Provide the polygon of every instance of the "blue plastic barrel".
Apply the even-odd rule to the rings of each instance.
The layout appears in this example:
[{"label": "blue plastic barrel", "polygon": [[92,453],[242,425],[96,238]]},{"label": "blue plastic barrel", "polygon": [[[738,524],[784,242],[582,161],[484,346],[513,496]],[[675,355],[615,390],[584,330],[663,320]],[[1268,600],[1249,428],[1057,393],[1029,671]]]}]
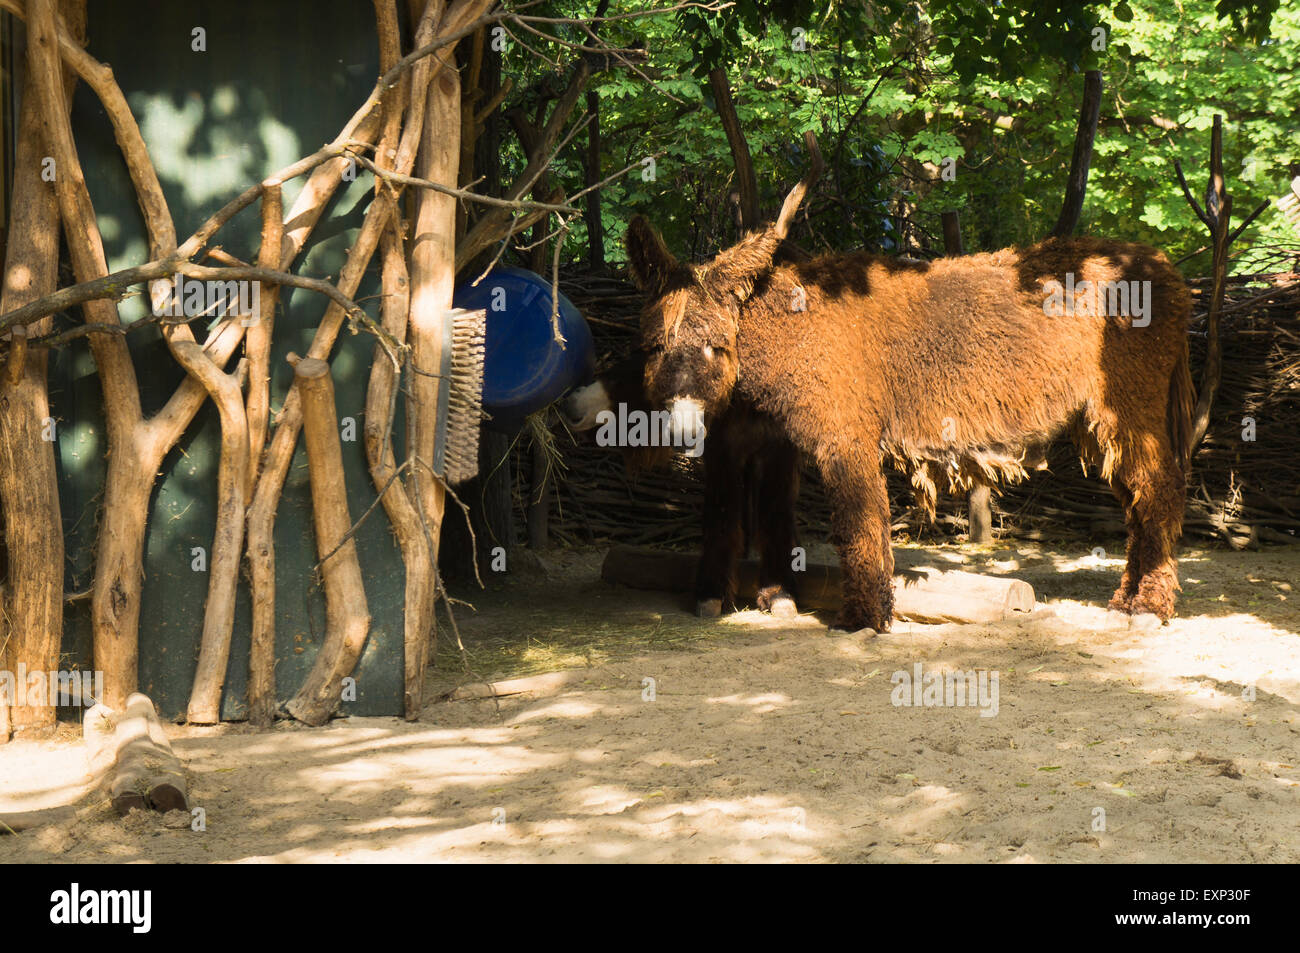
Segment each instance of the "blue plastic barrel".
[{"label": "blue plastic barrel", "polygon": [[563,348],[554,340],[551,323],[552,294],[549,281],[530,271],[499,265],[474,287],[467,280],[454,290],[454,306],[470,310],[485,309],[486,325],[483,408],[493,419],[485,425],[498,429],[510,429],[590,377],[594,367],[594,349],[590,329],[580,312],[563,294],[559,294],[559,325],[566,342]]}]

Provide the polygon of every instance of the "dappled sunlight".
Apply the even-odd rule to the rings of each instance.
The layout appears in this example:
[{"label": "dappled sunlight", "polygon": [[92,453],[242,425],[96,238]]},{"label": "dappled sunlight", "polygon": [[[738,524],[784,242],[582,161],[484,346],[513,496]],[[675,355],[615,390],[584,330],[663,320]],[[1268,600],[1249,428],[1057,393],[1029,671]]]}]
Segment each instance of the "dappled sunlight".
[{"label": "dappled sunlight", "polygon": [[792,700],[789,696],[779,693],[765,693],[761,694],[744,695],[740,694],[721,697],[711,697],[706,699],[707,703],[730,705],[748,708],[756,714],[765,714],[783,708],[787,708],[792,704]]},{"label": "dappled sunlight", "polygon": [[601,710],[602,706],[587,702],[582,702],[574,700],[557,700],[541,708],[521,715],[514,719],[514,723],[519,724],[533,721],[560,718],[579,719],[588,717]]},{"label": "dappled sunlight", "polygon": [[811,613],[802,613],[792,619],[783,619],[774,617],[769,613],[754,609],[749,609],[725,615],[719,621],[722,625],[773,630],[788,630],[825,629],[825,624]]},{"label": "dappled sunlight", "polygon": [[[176,749],[194,773],[193,800],[208,811],[208,834],[168,830],[153,816],[119,821],[103,805],[86,810],[71,831],[20,843],[33,859],[352,861],[902,861],[931,862],[1300,861],[1297,751],[1300,651],[1296,616],[1285,602],[1246,609],[1251,593],[1297,574],[1300,554],[1224,554],[1223,562],[1189,560],[1182,613],[1168,625],[1140,629],[1104,607],[1118,570],[1091,567],[1091,556],[1022,548],[1017,553],[1042,603],[1035,613],[985,625],[897,623],[891,633],[827,637],[824,619],[775,620],[753,611],[702,621],[661,594],[595,589],[578,574],[538,578],[521,594],[507,591],[461,628],[470,646],[481,633],[525,632],[538,649],[578,658],[568,675],[530,680],[517,694],[431,703],[418,723],[349,717],[320,730],[173,729]],[[998,673],[996,715],[969,705],[895,705],[893,676],[919,665],[928,673]],[[581,641],[585,626],[601,640],[599,653]],[[982,573],[994,551],[971,558]]]},{"label": "dappled sunlight", "polygon": [[923,833],[933,834],[937,826],[961,814],[968,803],[968,798],[941,785],[925,784],[901,796],[892,796],[881,799],[880,806],[886,816],[879,821],[882,827],[904,837],[913,836]]},{"label": "dappled sunlight", "polygon": [[82,794],[85,785],[90,782],[84,746],[50,742],[16,741],[0,746],[0,813],[32,811],[70,803]]}]

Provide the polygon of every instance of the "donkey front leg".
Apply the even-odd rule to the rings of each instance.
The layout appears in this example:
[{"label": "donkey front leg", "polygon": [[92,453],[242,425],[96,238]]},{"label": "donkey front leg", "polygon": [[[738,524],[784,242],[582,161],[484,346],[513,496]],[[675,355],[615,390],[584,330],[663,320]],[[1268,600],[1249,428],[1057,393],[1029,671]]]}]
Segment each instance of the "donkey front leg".
[{"label": "donkey front leg", "polygon": [[866,628],[886,633],[891,627],[893,608],[893,561],[890,543],[890,517],[886,480],[877,464],[859,472],[839,473],[827,481],[832,507],[832,529],[840,560],[842,575],[842,607],[832,628],[851,632]]},{"label": "donkey front leg", "polygon": [[744,460],[738,460],[723,432],[707,439],[704,444],[705,486],[703,517],[703,547],[697,570],[696,589],[696,611],[700,617],[716,617],[727,611],[734,609],[738,583],[738,570],[744,547],[743,509],[746,502],[744,482]]},{"label": "donkey front leg", "polygon": [[799,453],[791,443],[783,441],[768,441],[759,452],[759,493],[755,531],[759,541],[760,557],[757,600],[758,608],[780,618],[792,618],[798,614],[795,596],[794,548],[797,544],[795,513],[799,483]]}]

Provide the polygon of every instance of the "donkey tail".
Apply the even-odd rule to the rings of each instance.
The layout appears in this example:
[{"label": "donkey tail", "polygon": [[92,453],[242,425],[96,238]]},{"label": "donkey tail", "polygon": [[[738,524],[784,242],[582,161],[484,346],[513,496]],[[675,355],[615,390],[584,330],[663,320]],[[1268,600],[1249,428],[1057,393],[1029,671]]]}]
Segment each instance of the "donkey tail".
[{"label": "donkey tail", "polygon": [[1190,372],[1187,339],[1185,335],[1171,375],[1169,398],[1167,406],[1167,429],[1175,457],[1185,472],[1188,468],[1192,454],[1193,418],[1197,399]]}]

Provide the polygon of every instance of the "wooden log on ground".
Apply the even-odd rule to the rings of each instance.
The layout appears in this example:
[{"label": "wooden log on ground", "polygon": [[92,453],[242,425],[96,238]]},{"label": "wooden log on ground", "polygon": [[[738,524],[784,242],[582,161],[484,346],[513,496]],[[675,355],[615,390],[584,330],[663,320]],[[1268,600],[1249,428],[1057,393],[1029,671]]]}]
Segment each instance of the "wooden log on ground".
[{"label": "wooden log on ground", "polygon": [[[927,623],[984,623],[1002,621],[1016,612],[1031,612],[1035,605],[1034,588],[1022,580],[940,569],[933,565],[909,566],[894,577],[896,619]],[[644,547],[614,546],[602,565],[602,580],[635,588],[683,592],[693,591],[698,557],[694,554],[670,552]],[[840,567],[811,563],[798,577],[796,600],[801,610],[837,610],[840,606]],[[739,597],[752,603],[756,595],[758,564],[756,560],[742,560],[739,571]]]},{"label": "wooden log on ground", "polygon": [[188,810],[187,783],[183,766],[174,753],[150,699],[141,693],[134,693],[128,697],[125,711],[119,714],[100,704],[86,711],[83,724],[83,734],[92,775],[103,778],[111,801],[118,814],[124,816],[132,809],[167,811]]},{"label": "wooden log on ground", "polygon": [[993,541],[992,513],[991,508],[991,488],[985,484],[978,484],[970,490],[968,498],[969,542],[973,544],[987,544]]},{"label": "wooden log on ground", "polygon": [[76,815],[76,807],[68,805],[39,810],[10,813],[0,813],[0,835],[13,834],[51,824],[72,820]]},{"label": "wooden log on ground", "polygon": [[348,507],[340,438],[330,367],[325,361],[307,357],[296,364],[295,377],[301,397],[303,432],[307,450],[315,530],[326,603],[326,634],[313,666],[298,693],[285,705],[292,718],[316,727],[326,722],[341,700],[343,678],[350,676],[361,653],[369,631],[370,617],[354,539],[347,538],[352,525]]}]

